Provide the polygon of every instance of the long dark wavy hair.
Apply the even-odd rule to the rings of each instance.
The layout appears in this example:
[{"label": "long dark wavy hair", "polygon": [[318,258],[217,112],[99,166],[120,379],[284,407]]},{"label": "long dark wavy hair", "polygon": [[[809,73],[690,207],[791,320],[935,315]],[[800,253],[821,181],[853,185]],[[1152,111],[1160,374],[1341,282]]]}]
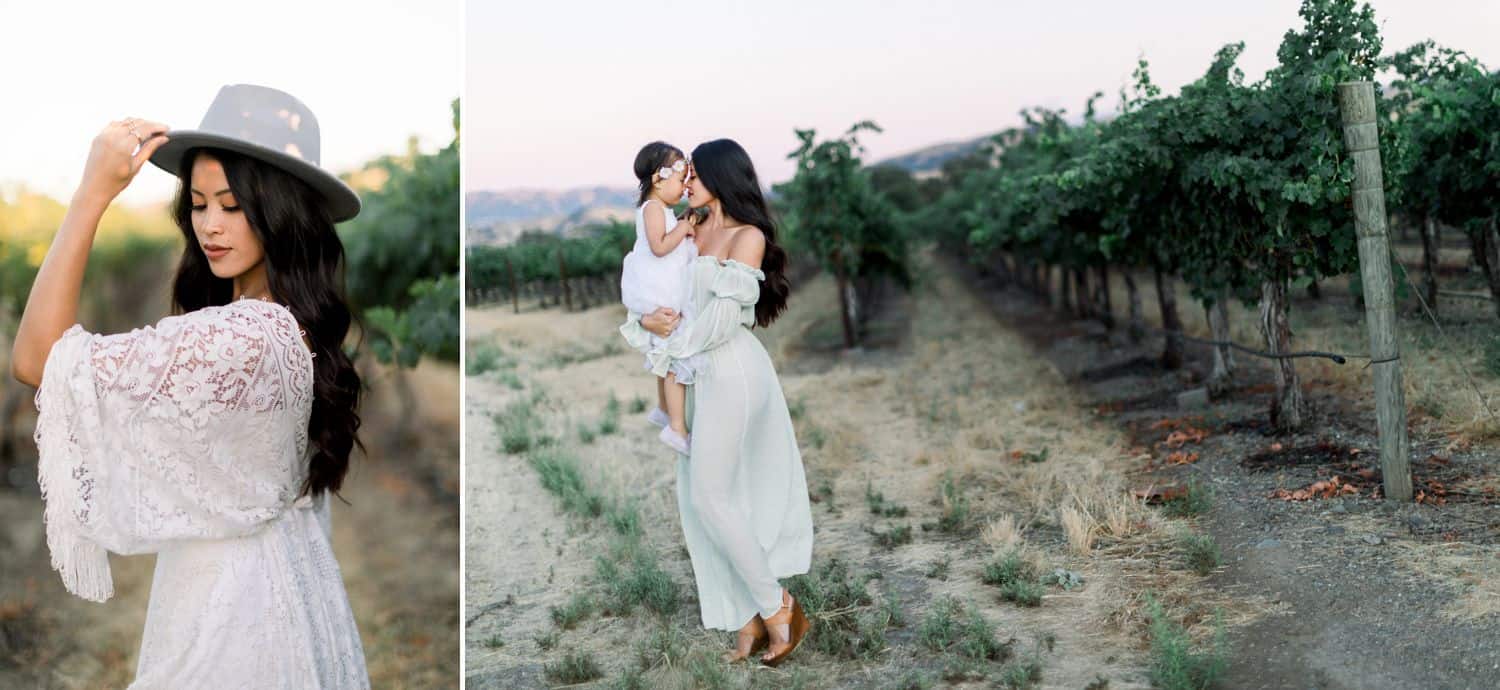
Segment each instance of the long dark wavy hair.
[{"label": "long dark wavy hair", "polygon": [[659,168],[668,166],[684,158],[684,153],[676,147],[661,141],[654,141],[642,147],[637,154],[633,166],[633,171],[638,181],[639,191],[637,206],[645,203],[657,179]]},{"label": "long dark wavy hair", "polygon": [[766,279],[761,283],[759,299],[755,306],[756,324],[762,327],[769,326],[786,308],[790,285],[785,273],[787,258],[785,250],[776,243],[776,229],[750,157],[736,141],[725,138],[702,143],[692,150],[691,159],[695,174],[720,203],[726,216],[761,229],[765,239],[765,250],[761,266]]},{"label": "long dark wavy hair", "polygon": [[222,165],[232,194],[262,246],[269,290],[274,299],[288,307],[309,337],[314,354],[314,395],[309,424],[309,441],[314,450],[302,490],[303,495],[340,491],[354,445],[364,448],[357,435],[361,421],[358,410],[362,390],[360,376],[342,346],[354,318],[343,296],[342,260],[345,253],[322,195],[301,180],[257,159],[221,149],[194,148],[184,153],[179,189],[173,208],[173,218],[187,241],[173,285],[173,307],[176,314],[228,303],[233,299],[233,280],[214,276],[192,226],[190,181],[193,162],[198,155],[209,155]]}]

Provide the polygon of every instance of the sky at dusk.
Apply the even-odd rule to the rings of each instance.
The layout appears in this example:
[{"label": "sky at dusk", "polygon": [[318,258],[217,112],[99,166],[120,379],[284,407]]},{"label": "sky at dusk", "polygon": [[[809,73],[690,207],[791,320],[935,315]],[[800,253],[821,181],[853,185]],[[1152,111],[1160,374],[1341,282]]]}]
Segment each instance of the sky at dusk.
[{"label": "sky at dusk", "polygon": [[[937,143],[989,134],[1021,122],[1017,112],[1028,106],[1063,107],[1077,115],[1091,92],[1104,90],[1103,110],[1111,112],[1139,57],[1149,59],[1154,80],[1170,93],[1202,75],[1219,46],[1240,40],[1247,44],[1239,64],[1251,82],[1273,65],[1284,32],[1300,24],[1296,0],[1219,1],[1147,0],[1132,2],[1085,0],[1063,3],[958,1],[880,2],[793,0],[580,2],[569,0],[518,3],[469,1],[466,12],[465,182],[467,190],[634,185],[630,169],[635,152],[646,142],[660,138],[686,148],[711,138],[731,137],[747,147],[765,184],[789,178],[795,128],[816,128],[820,134],[839,134],[857,120],[874,119],[886,133],[864,137],[870,162]],[[1473,54],[1492,68],[1500,68],[1500,3],[1493,0],[1375,0],[1386,54],[1428,38]]]}]

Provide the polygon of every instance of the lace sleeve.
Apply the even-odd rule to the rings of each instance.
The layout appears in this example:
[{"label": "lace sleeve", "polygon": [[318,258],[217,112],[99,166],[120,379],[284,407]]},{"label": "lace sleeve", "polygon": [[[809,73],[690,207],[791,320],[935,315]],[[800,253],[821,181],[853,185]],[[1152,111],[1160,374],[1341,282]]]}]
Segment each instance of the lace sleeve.
[{"label": "lace sleeve", "polygon": [[113,595],[106,550],[123,554],[153,552],[180,540],[236,537],[251,533],[279,515],[296,499],[307,468],[303,465],[311,391],[311,356],[301,342],[294,317],[280,305],[262,302],[206,308],[123,334],[98,335],[74,325],[52,346],[35,399],[38,415],[35,437],[39,451],[38,480],[44,497],[47,540],[53,563],[70,593],[99,602]]}]

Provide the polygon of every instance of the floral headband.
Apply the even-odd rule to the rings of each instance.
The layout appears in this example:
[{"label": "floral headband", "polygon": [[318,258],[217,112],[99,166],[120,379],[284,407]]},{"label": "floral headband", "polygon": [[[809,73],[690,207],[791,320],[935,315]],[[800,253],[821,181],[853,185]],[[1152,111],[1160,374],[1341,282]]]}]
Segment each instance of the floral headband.
[{"label": "floral headband", "polygon": [[657,172],[657,177],[664,181],[669,178],[676,172],[681,172],[685,170],[686,162],[684,159],[679,159],[670,166],[662,166]]}]

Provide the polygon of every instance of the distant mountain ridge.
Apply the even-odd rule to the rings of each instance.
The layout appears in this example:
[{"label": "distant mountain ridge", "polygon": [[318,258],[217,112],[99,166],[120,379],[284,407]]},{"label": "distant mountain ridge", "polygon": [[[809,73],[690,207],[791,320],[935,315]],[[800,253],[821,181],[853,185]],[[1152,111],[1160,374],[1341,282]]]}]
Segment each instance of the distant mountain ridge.
[{"label": "distant mountain ridge", "polygon": [[524,230],[535,229],[564,235],[575,229],[614,218],[628,220],[633,217],[638,192],[635,188],[592,186],[561,190],[531,189],[486,190],[469,192],[465,198],[467,229],[467,245],[504,244],[510,242]]},{"label": "distant mountain ridge", "polygon": [[[467,231],[466,243],[470,245],[507,244],[525,230],[537,229],[547,232],[566,235],[580,228],[611,219],[633,221],[638,191],[628,187],[589,186],[562,190],[524,188],[472,191],[466,195]],[[971,139],[941,143],[871,163],[870,165],[894,165],[919,176],[935,175],[948,160],[974,152],[994,134]]]},{"label": "distant mountain ridge", "polygon": [[585,207],[598,206],[615,206],[632,207],[638,194],[634,188],[622,187],[593,186],[561,190],[520,188],[495,191],[471,191],[466,196],[466,204],[470,217],[485,220],[521,220],[549,216],[565,216]]},{"label": "distant mountain ridge", "polygon": [[943,164],[951,159],[969,154],[978,150],[982,144],[992,139],[996,135],[990,134],[966,140],[947,142],[931,145],[914,151],[873,162],[871,166],[889,165],[901,168],[914,174],[923,173],[934,173],[940,170]]}]

